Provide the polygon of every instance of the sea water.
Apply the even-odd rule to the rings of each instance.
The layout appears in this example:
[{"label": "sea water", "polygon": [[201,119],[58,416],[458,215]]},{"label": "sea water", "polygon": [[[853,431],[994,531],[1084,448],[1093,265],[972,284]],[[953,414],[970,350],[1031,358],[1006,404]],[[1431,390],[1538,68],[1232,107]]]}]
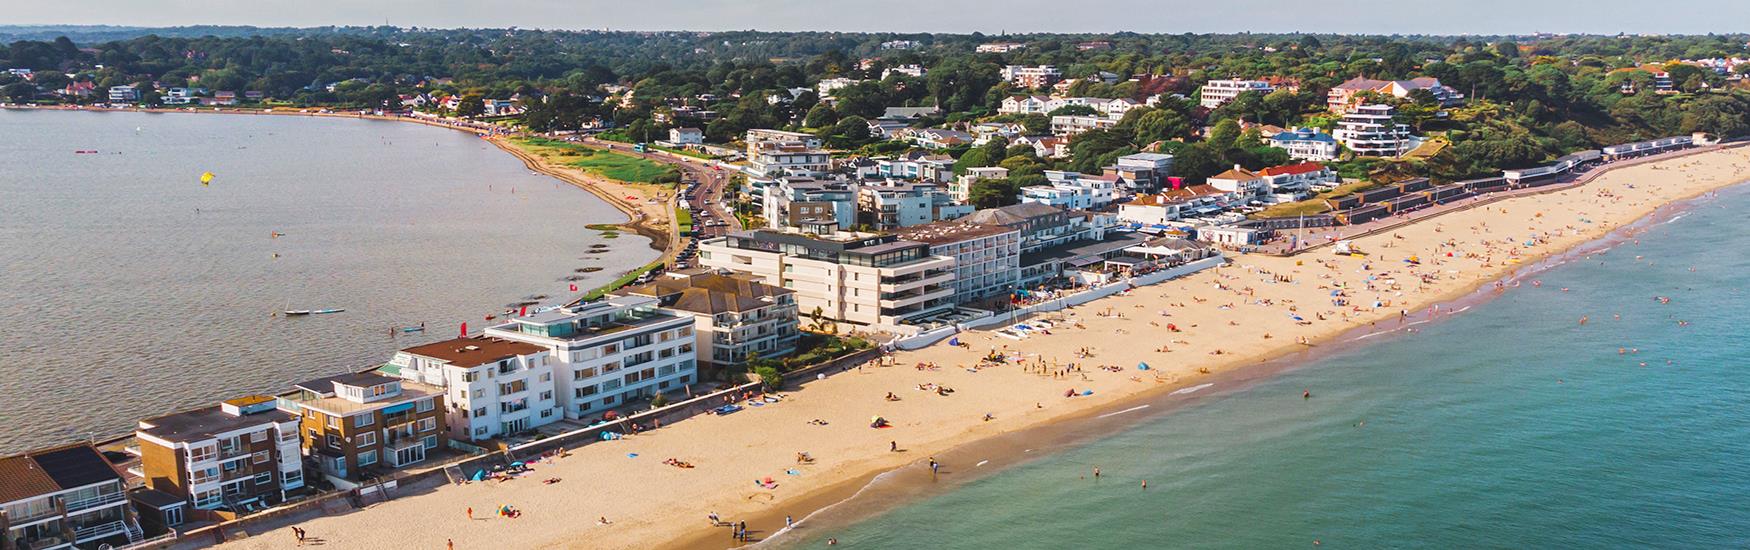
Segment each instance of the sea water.
[{"label": "sea water", "polygon": [[[609,240],[586,224],[624,222],[626,217],[599,199],[552,178],[530,173],[519,160],[471,134],[410,123],[314,117],[0,110],[0,453],[130,431],[138,419],[254,392],[282,392],[293,383],[383,363],[398,349],[456,335],[463,321],[478,332],[486,317],[535,295],[561,300],[573,282],[583,291],[657,257],[648,240],[629,233]],[[282,309],[345,308],[345,313],[289,318],[269,316]],[[398,328],[423,324],[425,333],[401,333]],[[204,171],[216,175],[208,186],[198,182]],[[607,246],[608,253],[590,253],[595,244]]]},{"label": "sea water", "polygon": [[[846,548],[1006,549],[1127,548],[1737,548],[1750,547],[1750,364],[1744,319],[1750,302],[1750,232],[1743,225],[1750,189],[1731,188],[1601,254],[1574,257],[1459,315],[1362,342],[1239,391],[1210,394],[1199,402],[1143,421],[1118,433],[955,486],[847,526],[829,511],[771,542],[780,547],[817,547],[833,536]],[[966,463],[948,470],[975,471]]]}]

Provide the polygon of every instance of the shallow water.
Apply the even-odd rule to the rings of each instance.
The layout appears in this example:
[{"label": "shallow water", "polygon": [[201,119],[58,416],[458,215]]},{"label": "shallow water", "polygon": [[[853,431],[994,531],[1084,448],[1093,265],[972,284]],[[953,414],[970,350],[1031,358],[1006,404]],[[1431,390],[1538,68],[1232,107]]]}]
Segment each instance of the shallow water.
[{"label": "shallow water", "polygon": [[[577,268],[603,267],[576,283],[583,291],[657,257],[646,239],[630,234],[609,240],[584,225],[623,222],[626,217],[586,192],[528,171],[518,160],[469,134],[413,124],[364,120],[269,116],[0,111],[0,273],[0,443],[0,452],[128,431],[137,418],[249,392],[285,390],[293,382],[386,361],[393,350],[453,335],[464,320],[477,331],[485,317],[533,295],[563,297]],[[289,319],[268,316],[279,309],[345,308],[345,313]],[[426,334],[390,335],[390,328],[423,324]],[[586,254],[595,242],[610,245],[611,254]],[[208,187],[197,181],[208,170],[217,176]]]},{"label": "shallow water", "polygon": [[1115,434],[957,485],[845,526],[844,520],[883,503],[851,501],[772,541],[776,547],[821,547],[828,536],[851,548],[1162,548],[1399,547],[1456,548],[1745,547],[1750,541],[1750,383],[1741,328],[1750,282],[1750,237],[1737,213],[1750,206],[1750,188],[1740,186],[1603,254],[1578,259],[1531,277],[1543,285],[1524,284],[1462,314],[1420,326],[1420,333],[1395,332],[1280,374],[1241,391],[1210,392],[1198,403],[1145,420]]}]

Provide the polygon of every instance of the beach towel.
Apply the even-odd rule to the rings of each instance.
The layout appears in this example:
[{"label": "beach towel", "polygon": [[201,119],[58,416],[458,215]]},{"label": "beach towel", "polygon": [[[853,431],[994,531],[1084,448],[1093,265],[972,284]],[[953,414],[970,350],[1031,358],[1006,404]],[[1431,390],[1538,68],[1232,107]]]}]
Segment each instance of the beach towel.
[{"label": "beach towel", "polygon": [[797,476],[801,475],[801,472],[795,469],[786,469],[786,474],[790,475]]},{"label": "beach towel", "polygon": [[637,458],[639,455],[636,453],[628,453],[627,456],[629,458]]}]

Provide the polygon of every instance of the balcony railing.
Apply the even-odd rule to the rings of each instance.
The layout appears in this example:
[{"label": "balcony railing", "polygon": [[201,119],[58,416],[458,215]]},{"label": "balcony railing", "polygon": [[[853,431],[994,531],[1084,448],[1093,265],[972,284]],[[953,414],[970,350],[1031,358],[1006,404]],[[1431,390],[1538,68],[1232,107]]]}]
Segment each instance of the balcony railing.
[{"label": "balcony railing", "polygon": [[123,521],[117,520],[108,522],[74,528],[74,536],[76,540],[86,540],[118,533],[125,532],[127,526]]},{"label": "balcony railing", "polygon": [[69,514],[73,514],[85,509],[125,501],[126,497],[125,493],[118,491],[111,493],[102,493],[95,496],[77,500],[69,500],[65,501],[65,506]]}]

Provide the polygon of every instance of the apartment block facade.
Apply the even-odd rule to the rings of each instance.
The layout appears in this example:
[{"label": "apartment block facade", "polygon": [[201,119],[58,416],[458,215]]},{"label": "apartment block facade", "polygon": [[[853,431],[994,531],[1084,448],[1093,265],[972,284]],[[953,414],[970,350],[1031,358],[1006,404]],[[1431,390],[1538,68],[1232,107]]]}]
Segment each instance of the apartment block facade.
[{"label": "apartment block facade", "polygon": [[673,272],[648,284],[622,290],[624,294],[657,298],[663,307],[690,315],[695,319],[698,364],[730,369],[745,365],[750,354],[770,358],[787,356],[795,351],[799,337],[798,310],[793,291],[762,283],[751,275],[723,275],[711,272],[695,271],[689,273]]},{"label": "apartment block facade", "polygon": [[676,390],[698,381],[694,318],[661,307],[657,298],[638,296],[612,296],[603,300],[520,317],[484,330],[485,336],[545,347],[553,358],[550,369],[558,405],[565,418],[577,420],[621,405],[626,402]]},{"label": "apartment block facade", "polygon": [[534,344],[484,336],[474,336],[441,341],[405,349],[397,353],[385,368],[401,378],[437,388],[443,395],[448,409],[442,419],[450,436],[462,441],[477,441],[508,436],[537,428],[563,419],[563,407],[558,399],[552,364],[556,362],[548,348]]},{"label": "apartment block facade", "polygon": [[764,283],[795,291],[797,304],[803,315],[810,315],[818,308],[824,317],[841,322],[873,326],[892,326],[951,310],[954,303],[954,258],[930,255],[928,244],[901,240],[892,235],[835,231],[815,234],[796,231],[754,230],[706,241],[700,245],[700,262],[707,267],[754,275]]},{"label": "apartment block facade", "polygon": [[142,472],[147,487],[185,500],[196,509],[242,512],[283,501],[288,493],[305,486],[297,416],[278,409],[274,397],[255,395],[227,400],[217,405],[141,420],[135,434],[139,444]]},{"label": "apartment block facade", "polygon": [[128,500],[126,483],[118,471],[92,445],[82,443],[37,450],[0,458],[0,528],[0,547],[36,550],[94,550],[100,547],[118,547],[142,540],[143,534]]},{"label": "apartment block facade", "polygon": [[439,388],[373,372],[325,377],[297,384],[297,395],[280,400],[280,408],[300,416],[301,443],[305,453],[315,462],[322,474],[347,482],[358,482],[373,471],[402,468],[423,462],[443,444],[445,421],[444,392]]}]

